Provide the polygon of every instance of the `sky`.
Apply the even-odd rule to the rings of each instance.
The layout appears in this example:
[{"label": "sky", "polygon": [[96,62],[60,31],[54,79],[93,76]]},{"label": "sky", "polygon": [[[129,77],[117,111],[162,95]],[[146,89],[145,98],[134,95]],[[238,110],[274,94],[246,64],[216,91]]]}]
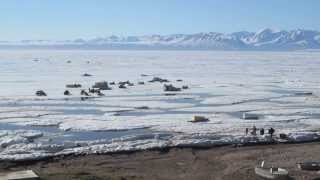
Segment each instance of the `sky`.
[{"label": "sky", "polygon": [[227,33],[246,30],[247,31],[256,31],[266,27],[283,30],[299,29],[307,29],[320,30],[320,24],[318,20],[320,19],[320,0],[2,0],[0,6],[0,40],[46,39],[53,40],[64,40],[68,39],[100,37],[112,35],[118,35],[122,36],[133,35],[168,34],[210,32],[220,32]]}]

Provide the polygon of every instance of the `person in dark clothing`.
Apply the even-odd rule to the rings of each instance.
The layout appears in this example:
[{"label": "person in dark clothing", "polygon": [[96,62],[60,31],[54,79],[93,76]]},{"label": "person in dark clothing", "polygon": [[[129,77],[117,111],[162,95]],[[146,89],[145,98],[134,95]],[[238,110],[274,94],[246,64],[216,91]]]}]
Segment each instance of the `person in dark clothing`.
[{"label": "person in dark clothing", "polygon": [[268,132],[271,136],[271,138],[272,138],[275,131],[272,127],[271,127]]},{"label": "person in dark clothing", "polygon": [[256,135],[256,133],[257,129],[255,125],[254,125],[252,129],[251,135],[252,133],[252,135]]},{"label": "person in dark clothing", "polygon": [[260,135],[264,135],[264,128],[261,128],[260,131]]},{"label": "person in dark clothing", "polygon": [[248,135],[249,129],[247,127],[245,131],[246,135]]}]

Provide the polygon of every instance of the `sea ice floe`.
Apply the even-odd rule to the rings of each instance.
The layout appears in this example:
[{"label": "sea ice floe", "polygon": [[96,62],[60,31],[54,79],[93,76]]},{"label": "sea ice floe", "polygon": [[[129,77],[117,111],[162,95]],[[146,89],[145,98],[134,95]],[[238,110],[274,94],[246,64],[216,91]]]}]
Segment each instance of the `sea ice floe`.
[{"label": "sea ice floe", "polygon": [[166,132],[176,132],[188,134],[200,133],[209,134],[207,133],[237,135],[243,134],[245,128],[250,127],[254,125],[258,125],[265,128],[272,127],[279,129],[294,128],[295,124],[287,124],[290,122],[295,123],[301,123],[302,120],[308,119],[308,117],[302,116],[266,116],[257,120],[244,120],[240,118],[224,114],[201,114],[210,119],[208,122],[204,122],[194,123],[190,122],[193,116],[192,114],[163,114],[159,115],[131,116],[106,116],[100,119],[93,117],[87,116],[75,118],[73,117],[69,119],[67,118],[59,123],[59,128],[63,130],[84,131],[115,131],[148,128],[155,131]]},{"label": "sea ice floe", "polygon": [[236,104],[245,102],[250,101],[254,101],[262,99],[266,99],[270,98],[279,97],[279,95],[278,94],[264,91],[265,92],[248,92],[240,94],[239,92],[230,92],[230,94],[207,98],[203,101],[200,103],[204,104],[208,104],[227,105]]},{"label": "sea ice floe", "polygon": [[[77,154],[100,153],[142,150],[155,148],[176,147],[208,147],[232,144],[267,143],[271,140],[269,136],[221,136],[214,134],[205,134],[183,135],[168,136],[164,134],[163,136],[168,138],[155,138],[163,135],[159,134],[153,134],[146,136],[128,137],[113,141],[102,141],[93,143],[79,142],[71,142],[60,145],[49,145],[29,143],[30,144],[22,143],[13,144],[4,148],[0,153],[0,160],[10,160],[14,161],[21,160],[31,160],[44,158],[53,156],[62,155]],[[316,133],[297,132],[295,133],[288,134],[288,140],[291,141],[299,141],[297,142],[315,140],[319,139],[320,135]]]},{"label": "sea ice floe", "polygon": [[[29,108],[48,110],[56,111],[60,111],[64,109],[68,110],[71,109],[95,109],[109,111],[114,111],[138,107],[147,106],[154,109],[165,108],[165,109],[187,107],[191,107],[194,105],[190,103],[174,103],[173,100],[177,99],[190,98],[194,98],[197,96],[180,95],[182,96],[155,96],[147,97],[149,96],[141,97],[123,97],[119,96],[115,97],[105,97],[95,100],[80,101],[80,99],[76,101],[77,100],[59,100],[37,101],[24,101],[16,102],[16,106],[23,108]],[[171,100],[170,103],[166,101]]]},{"label": "sea ice floe", "polygon": [[242,112],[264,110],[275,109],[281,107],[279,104],[271,102],[243,102],[243,103],[228,105],[219,105],[203,106],[197,107],[185,108],[179,109],[180,111],[191,112],[200,112],[223,113]]},{"label": "sea ice floe", "polygon": [[90,118],[89,116],[80,116],[76,118],[74,117],[68,117],[71,119],[67,120],[66,119],[59,124],[59,128],[65,130],[73,130],[105,131],[128,130],[132,129],[149,128],[156,126],[160,126],[164,124],[167,124],[171,122],[175,122],[186,121],[190,120],[192,116],[185,114],[163,114],[157,115],[135,116],[113,116],[107,113],[106,116],[100,117],[98,120],[97,117]]},{"label": "sea ice floe", "polygon": [[34,139],[38,138],[43,136],[43,133],[38,131],[26,130],[21,130],[9,131],[3,130],[1,131],[0,132],[0,146],[3,148],[5,148],[11,145],[16,144],[23,144],[33,140]]},{"label": "sea ice floe", "polygon": [[146,106],[152,109],[169,109],[176,108],[191,107],[194,105],[190,103],[180,103],[168,102],[164,101],[168,98],[165,98],[161,100],[146,100],[148,101],[140,100],[138,97],[137,99],[129,98],[129,100],[125,99],[119,99],[113,98],[111,99],[105,99],[105,101],[97,101],[96,104],[99,105],[109,106],[116,107],[132,108],[137,107]]},{"label": "sea ice floe", "polygon": [[42,116],[56,113],[57,112],[45,111],[34,111],[30,110],[32,111],[22,111],[10,112],[0,113],[0,119],[18,118],[22,118],[26,117],[24,118],[33,117],[38,117]]},{"label": "sea ice floe", "polygon": [[267,114],[272,115],[286,115],[307,114],[305,115],[319,114],[320,112],[319,108],[315,107],[286,107],[279,107],[277,108],[266,109],[256,110],[252,111],[252,113],[262,114],[263,115]]},{"label": "sea ice floe", "polygon": [[[3,51],[0,55],[0,74],[2,78],[0,92],[0,117],[3,129],[9,129],[5,132],[0,131],[0,141],[3,147],[0,151],[0,159],[34,159],[62,154],[79,153],[108,152],[177,146],[209,146],[217,144],[256,142],[264,142],[268,138],[262,137],[243,136],[245,128],[255,126],[266,129],[272,127],[276,129],[276,133],[300,133],[289,135],[294,140],[317,138],[317,134],[303,134],[304,131],[318,131],[320,126],[317,118],[320,114],[319,107],[319,82],[320,72],[317,68],[320,64],[318,52],[240,52],[184,51],[65,51]],[[145,135],[118,138],[113,141],[97,139],[87,142],[65,142],[63,137],[71,133],[84,133],[90,131],[128,131],[139,128],[148,128],[151,132],[168,132],[171,136],[149,134]],[[111,86],[112,90],[103,92],[106,96],[100,97],[81,98],[79,89],[71,89],[72,96],[64,96],[65,85],[71,83],[81,83],[84,90],[90,87],[97,81],[113,81],[117,82],[129,80],[136,85],[126,89],[120,89],[116,86]],[[173,85],[179,87],[187,84],[190,88],[170,96],[165,96],[162,83],[148,83],[154,76],[169,79]],[[46,131],[52,128],[61,133],[63,145],[57,145],[52,142],[42,143],[42,139],[54,136]],[[36,135],[8,130],[11,128],[15,129],[34,128],[44,131]],[[194,115],[202,115],[209,118],[209,122],[193,123],[189,122]],[[243,112],[258,114],[260,119],[254,120],[242,120],[241,116]],[[36,97],[34,93],[42,88],[48,95],[47,97]],[[295,92],[313,92],[311,96],[297,96]],[[82,77],[84,73],[92,74],[92,77]],[[144,81],[146,85],[137,85],[138,81]],[[140,77],[141,73],[152,75],[145,77]],[[176,82],[176,79],[183,79],[183,82]],[[59,130],[70,130],[70,132],[64,132]],[[56,126],[49,128],[40,126]],[[33,61],[36,57],[40,61]]]},{"label": "sea ice floe", "polygon": [[319,105],[320,101],[320,98],[316,96],[291,96],[287,97],[284,97],[271,99],[273,100],[270,100],[274,102],[289,103],[293,105],[302,105],[302,106],[306,104],[311,105]]},{"label": "sea ice floe", "polygon": [[320,135],[318,133],[312,132],[296,132],[294,133],[289,133],[288,135],[288,139],[291,141],[296,142],[300,142],[311,141],[318,140],[320,137]]}]

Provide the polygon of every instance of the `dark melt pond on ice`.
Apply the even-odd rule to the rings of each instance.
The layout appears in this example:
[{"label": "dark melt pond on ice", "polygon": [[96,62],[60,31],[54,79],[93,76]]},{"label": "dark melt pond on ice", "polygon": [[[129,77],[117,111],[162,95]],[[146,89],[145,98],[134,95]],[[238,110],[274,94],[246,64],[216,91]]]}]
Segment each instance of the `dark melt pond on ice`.
[{"label": "dark melt pond on ice", "polygon": [[119,131],[65,131],[61,130],[56,127],[52,127],[46,126],[48,127],[38,126],[23,126],[15,125],[4,123],[0,123],[0,130],[31,130],[40,131],[45,134],[44,135],[44,136],[36,140],[37,141],[44,143],[57,144],[61,144],[67,141],[84,141],[107,140],[111,140],[115,138],[120,138],[126,136],[134,135],[149,134],[155,133],[156,132],[145,128],[139,129],[135,129]]}]

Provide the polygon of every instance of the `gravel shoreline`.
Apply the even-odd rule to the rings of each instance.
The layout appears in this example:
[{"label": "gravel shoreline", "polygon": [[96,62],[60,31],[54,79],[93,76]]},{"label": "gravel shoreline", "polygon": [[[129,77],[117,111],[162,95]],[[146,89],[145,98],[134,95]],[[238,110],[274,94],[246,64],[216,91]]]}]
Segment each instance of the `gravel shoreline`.
[{"label": "gravel shoreline", "polygon": [[0,171],[9,171],[31,169],[38,173],[42,179],[86,179],[90,180],[111,179],[127,180],[138,179],[199,179],[204,180],[208,179],[227,180],[247,180],[256,179],[253,169],[261,160],[265,160],[267,164],[287,168],[292,179],[305,180],[320,178],[320,174],[316,172],[301,171],[297,167],[296,163],[306,161],[320,161],[320,143],[314,141],[313,143],[291,144],[264,145],[240,147],[233,147],[229,146],[204,149],[186,148],[172,148],[161,150],[156,150],[140,151],[128,153],[94,154],[79,156],[73,156],[57,157],[39,161],[13,162],[0,162]]}]

